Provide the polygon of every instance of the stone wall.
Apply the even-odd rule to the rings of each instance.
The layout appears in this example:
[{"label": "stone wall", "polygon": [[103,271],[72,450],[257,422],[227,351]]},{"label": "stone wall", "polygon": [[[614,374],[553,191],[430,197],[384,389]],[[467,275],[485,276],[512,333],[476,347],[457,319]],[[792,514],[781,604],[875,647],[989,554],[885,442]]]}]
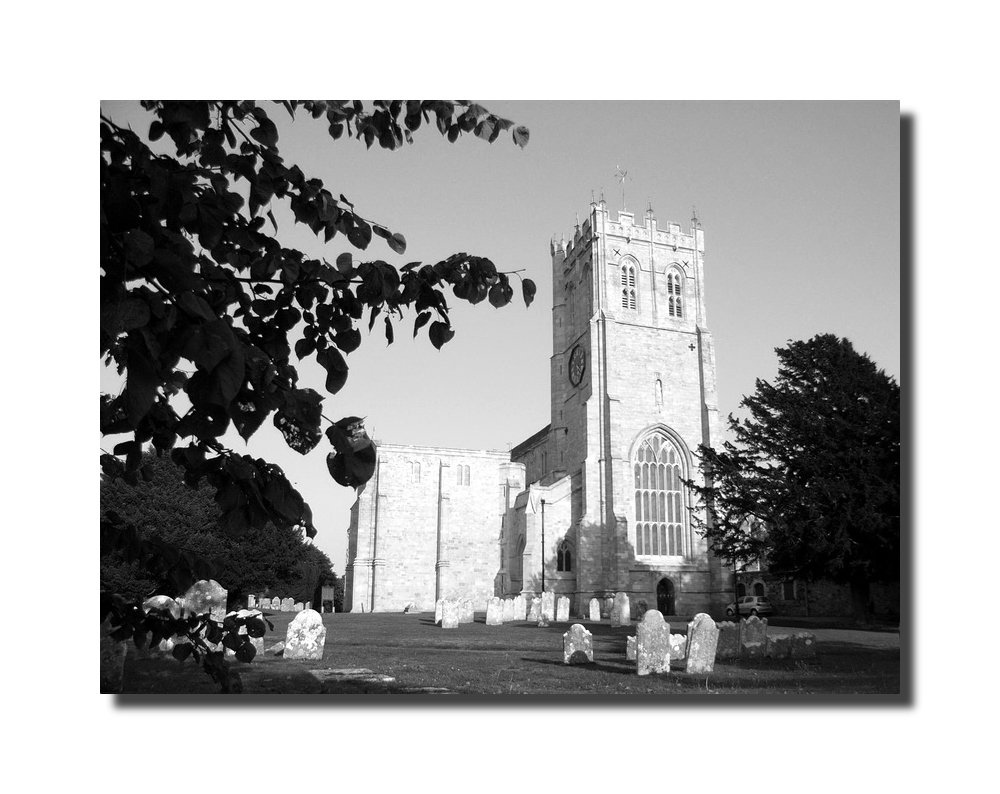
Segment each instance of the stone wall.
[{"label": "stone wall", "polygon": [[[844,617],[853,615],[853,605],[849,586],[823,580],[808,582],[779,573],[759,571],[738,573],[737,582],[746,585],[746,595],[756,595],[761,588],[770,601],[777,615],[821,617]],[[899,618],[900,613],[900,589],[898,583],[885,584],[872,583],[870,587],[871,604],[874,615],[891,619]]]}]

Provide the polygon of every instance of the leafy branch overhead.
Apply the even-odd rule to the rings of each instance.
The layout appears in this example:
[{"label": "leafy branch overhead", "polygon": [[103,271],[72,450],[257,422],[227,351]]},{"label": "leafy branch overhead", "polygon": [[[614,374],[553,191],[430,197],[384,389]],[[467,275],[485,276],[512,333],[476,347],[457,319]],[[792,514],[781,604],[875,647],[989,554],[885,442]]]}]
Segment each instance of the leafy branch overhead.
[{"label": "leafy branch overhead", "polygon": [[[279,243],[273,206],[285,201],[294,218],[328,243],[339,240],[365,253],[378,237],[392,255],[405,253],[405,236],[359,214],[351,202],[279,155],[277,126],[262,105],[252,101],[142,102],[151,117],[147,139],[105,117],[101,118],[101,357],[126,377],[119,395],[101,395],[101,432],[130,437],[101,456],[103,472],[135,482],[144,475],[141,452],[148,443],[182,467],[189,485],[205,480],[215,487],[223,528],[235,535],[270,521],[280,526],[300,525],[314,535],[310,509],[277,465],[226,449],[218,439],[232,427],[247,440],[270,418],[293,450],[305,455],[323,440],[323,396],[300,384],[295,362],[314,357],[326,373],[325,390],[336,395],[350,374],[347,358],[360,344],[363,324],[371,331],[380,318],[389,343],[409,309],[415,337],[423,329],[438,350],[454,336],[446,293],[473,304],[487,300],[498,309],[514,300],[511,276],[518,276],[525,305],[532,303],[536,285],[514,272],[502,272],[487,258],[459,252],[437,263],[408,262],[399,268],[380,258],[358,260],[349,252],[318,260]],[[285,101],[278,104],[293,118],[304,115],[327,126],[331,140],[350,137],[388,149],[400,148],[425,123],[453,142],[465,132],[492,143],[506,131],[523,148],[529,132],[469,101],[375,101],[369,108],[359,101]],[[368,480],[374,467],[374,446],[356,417],[328,423],[329,469],[338,483],[358,487]],[[183,392],[191,407],[178,414],[175,398]],[[152,141],[168,144],[171,155],[153,152]]]}]

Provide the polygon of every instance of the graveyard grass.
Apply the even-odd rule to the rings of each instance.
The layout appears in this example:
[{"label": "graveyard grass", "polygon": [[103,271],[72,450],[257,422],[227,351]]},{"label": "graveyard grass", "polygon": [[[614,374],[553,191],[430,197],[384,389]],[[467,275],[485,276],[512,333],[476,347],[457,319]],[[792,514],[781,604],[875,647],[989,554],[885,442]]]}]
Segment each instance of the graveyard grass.
[{"label": "graveyard grass", "polygon": [[[274,627],[265,638],[265,653],[248,664],[232,662],[243,682],[244,694],[433,694],[443,692],[471,695],[823,695],[840,694],[893,695],[900,694],[900,653],[898,640],[872,644],[852,641],[860,632],[829,632],[830,637],[819,639],[817,658],[789,659],[717,660],[711,674],[688,674],[674,661],[672,672],[638,676],[635,661],[626,661],[626,638],[636,634],[636,623],[623,628],[584,620],[552,623],[544,628],[525,621],[487,627],[484,613],[476,613],[476,621],[448,630],[435,625],[433,613],[403,614],[323,614],[327,633],[323,660],[286,660],[270,651],[281,640],[295,613],[267,613]],[[130,646],[124,669],[123,694],[218,694],[218,687],[192,662],[141,653]],[[581,622],[593,635],[594,663],[573,665],[563,664],[563,635],[574,622]],[[394,681],[364,681],[362,675],[323,681],[313,671],[354,669],[363,668]],[[686,623],[673,621],[671,631],[686,633]],[[800,629],[775,629],[790,633]]]}]

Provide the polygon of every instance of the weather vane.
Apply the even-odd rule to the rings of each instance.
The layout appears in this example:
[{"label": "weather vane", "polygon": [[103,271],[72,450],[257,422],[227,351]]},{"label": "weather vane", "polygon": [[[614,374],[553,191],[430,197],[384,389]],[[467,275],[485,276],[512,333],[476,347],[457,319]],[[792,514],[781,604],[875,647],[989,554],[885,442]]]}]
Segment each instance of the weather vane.
[{"label": "weather vane", "polygon": [[621,182],[622,190],[622,212],[626,211],[625,194],[625,182],[628,177],[628,172],[622,170],[620,166],[617,166],[617,172],[614,177]]}]

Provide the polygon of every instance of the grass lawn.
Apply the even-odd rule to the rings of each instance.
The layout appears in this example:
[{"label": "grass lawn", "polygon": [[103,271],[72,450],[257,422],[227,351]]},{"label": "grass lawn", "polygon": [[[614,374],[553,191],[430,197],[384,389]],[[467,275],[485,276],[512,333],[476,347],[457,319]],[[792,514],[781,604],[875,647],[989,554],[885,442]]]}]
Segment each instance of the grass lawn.
[{"label": "grass lawn", "polygon": [[[274,627],[265,638],[265,654],[249,664],[233,663],[242,678],[245,694],[434,694],[443,692],[470,695],[814,695],[845,694],[900,695],[900,652],[898,634],[874,637],[873,643],[860,631],[817,630],[819,654],[813,659],[716,661],[714,673],[690,676],[678,668],[668,674],[637,676],[635,662],[626,661],[626,640],[636,629],[580,620],[593,635],[594,663],[568,666],[562,662],[562,637],[573,621],[541,628],[526,622],[486,627],[484,614],[476,614],[476,622],[447,630],[434,625],[433,614],[323,614],[327,637],[322,661],[286,660],[269,650],[283,638],[294,613],[267,614]],[[130,648],[124,671],[123,694],[217,694],[218,688],[190,659],[182,664],[170,658],[143,657]],[[673,622],[672,633],[686,633],[686,623]],[[791,633],[800,629],[777,627],[776,632]]]}]

